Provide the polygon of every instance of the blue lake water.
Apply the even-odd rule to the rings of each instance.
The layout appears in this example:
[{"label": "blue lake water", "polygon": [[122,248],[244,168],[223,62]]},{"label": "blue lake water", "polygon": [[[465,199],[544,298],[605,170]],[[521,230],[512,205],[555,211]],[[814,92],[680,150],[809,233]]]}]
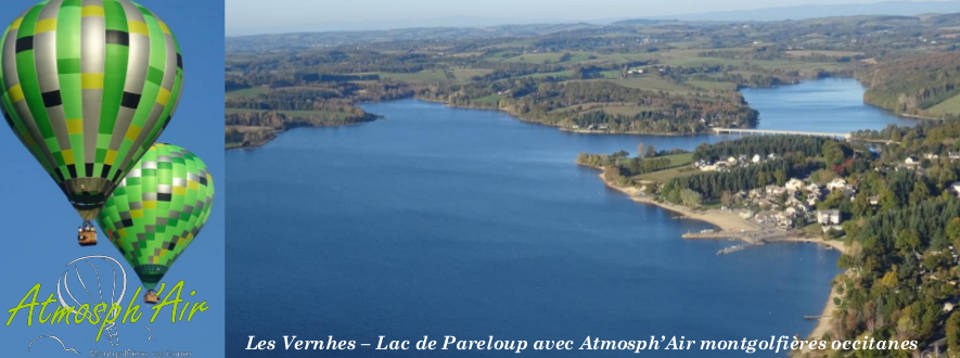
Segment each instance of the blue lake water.
[{"label": "blue lake water", "polygon": [[[661,149],[677,147],[691,149],[700,143],[726,139],[713,136],[673,137],[568,134],[549,127],[520,122],[500,112],[458,109],[412,99],[365,105],[365,110],[385,116],[383,120],[351,127],[291,130],[260,149],[228,151],[227,346],[228,356],[260,356],[264,353],[243,353],[249,335],[278,340],[285,334],[324,339],[329,335],[375,344],[378,335],[415,341],[424,335],[484,339],[489,335],[506,338],[583,340],[586,335],[622,340],[674,334],[697,338],[735,338],[809,334],[814,324],[801,316],[820,313],[836,273],[838,253],[806,244],[766,245],[723,256],[714,255],[731,242],[681,240],[680,234],[711,227],[703,222],[675,219],[670,212],[633,202],[603,185],[595,171],[574,165],[578,152],[634,151],[638,141]],[[845,132],[850,126],[880,128],[899,119],[860,104],[862,88],[852,80],[824,80],[793,86],[745,92],[747,100],[761,112],[761,127]],[[462,356],[448,352],[409,353],[404,356]],[[372,356],[370,347],[343,356]],[[267,356],[299,356],[305,353],[277,351]],[[502,352],[470,354],[477,356],[512,356]],[[820,117],[835,112],[832,120]]]},{"label": "blue lake water", "polygon": [[913,126],[917,121],[897,117],[887,111],[863,104],[862,100],[864,89],[857,81],[851,79],[829,78],[770,89],[754,89],[748,88],[741,91],[750,106],[759,112],[758,129],[769,129],[838,132],[851,132],[862,129],[881,129],[890,124],[902,126]]}]

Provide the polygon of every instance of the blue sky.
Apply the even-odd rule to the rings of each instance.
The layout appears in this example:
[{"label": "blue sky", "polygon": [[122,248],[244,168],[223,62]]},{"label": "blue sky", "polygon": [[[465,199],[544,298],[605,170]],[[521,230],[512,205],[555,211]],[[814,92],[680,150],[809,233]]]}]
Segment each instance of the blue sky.
[{"label": "blue sky", "polygon": [[226,31],[228,35],[242,35],[262,33],[385,29],[390,28],[442,26],[481,26],[503,24],[585,21],[602,21],[696,13],[717,12],[803,5],[860,4],[877,3],[878,0],[737,0],[712,1],[706,0],[589,0],[495,0],[473,1],[437,0],[353,0],[349,1],[331,0],[226,0]]},{"label": "blue sky", "polygon": [[[164,20],[177,36],[182,49],[185,70],[183,96],[173,120],[158,140],[179,145],[199,155],[210,168],[217,190],[213,212],[202,232],[168,272],[163,281],[169,283],[185,280],[187,289],[198,291],[196,296],[206,300],[212,310],[196,315],[191,323],[156,323],[152,325],[154,342],[147,342],[146,316],[136,324],[119,327],[120,347],[112,347],[105,342],[92,343],[97,330],[90,326],[27,327],[19,315],[10,327],[3,326],[9,316],[7,310],[15,306],[34,284],[41,283],[41,301],[56,289],[57,277],[74,258],[90,255],[109,255],[124,263],[129,274],[128,297],[139,287],[139,281],[114,247],[101,234],[99,246],[80,248],[74,237],[79,217],[53,182],[5,125],[0,128],[0,162],[4,163],[0,185],[0,224],[3,228],[3,249],[0,256],[0,356],[73,356],[48,339],[38,341],[28,355],[25,348],[32,338],[45,334],[59,335],[68,346],[76,347],[82,356],[88,356],[90,349],[109,350],[116,348],[148,351],[165,350],[192,351],[196,357],[222,357],[224,322],[224,200],[223,85],[223,3],[218,1],[174,0],[140,0]],[[3,28],[36,0],[5,0],[0,13]],[[142,305],[142,296],[132,298]]]}]

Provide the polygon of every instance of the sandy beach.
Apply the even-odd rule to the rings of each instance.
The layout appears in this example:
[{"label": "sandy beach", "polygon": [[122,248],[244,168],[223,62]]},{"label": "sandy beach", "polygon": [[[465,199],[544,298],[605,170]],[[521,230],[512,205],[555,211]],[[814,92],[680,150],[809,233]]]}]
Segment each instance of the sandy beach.
[{"label": "sandy beach", "polygon": [[[765,229],[760,225],[742,218],[733,211],[716,209],[704,210],[698,210],[675,204],[657,201],[636,187],[619,186],[607,180],[602,173],[606,170],[601,168],[601,172],[598,176],[608,187],[623,193],[635,202],[657,206],[680,214],[679,218],[686,218],[703,221],[718,227],[721,231],[738,232],[744,232],[759,231]],[[818,339],[831,330],[834,312],[838,308],[833,301],[834,297],[840,297],[834,285],[833,286],[815,327],[808,337]],[[849,254],[851,249],[842,242],[834,240],[825,240],[815,237],[791,236],[773,241],[775,242],[813,243],[837,250],[843,254]],[[753,245],[757,242],[748,242]]]}]

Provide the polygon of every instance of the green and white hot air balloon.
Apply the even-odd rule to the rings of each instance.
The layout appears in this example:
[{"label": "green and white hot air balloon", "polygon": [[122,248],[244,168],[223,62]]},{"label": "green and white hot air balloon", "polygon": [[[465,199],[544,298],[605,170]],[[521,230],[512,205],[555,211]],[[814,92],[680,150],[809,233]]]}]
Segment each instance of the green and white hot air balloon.
[{"label": "green and white hot air balloon", "polygon": [[0,106],[8,124],[30,152],[59,186],[84,221],[83,229],[93,231],[91,221],[97,216],[107,197],[153,143],[170,120],[179,100],[182,86],[182,59],[176,39],[166,25],[150,10],[130,0],[46,0],[33,6],[12,22],[5,32],[0,45]]},{"label": "green and white hot air balloon", "polygon": [[210,214],[213,201],[214,185],[206,166],[196,155],[180,147],[173,145],[158,143],[153,145],[119,185],[107,201],[97,219],[98,223],[113,244],[133,267],[144,287],[150,290],[145,298],[148,303],[156,303],[157,298],[153,290],[172,264],[199,233]]}]

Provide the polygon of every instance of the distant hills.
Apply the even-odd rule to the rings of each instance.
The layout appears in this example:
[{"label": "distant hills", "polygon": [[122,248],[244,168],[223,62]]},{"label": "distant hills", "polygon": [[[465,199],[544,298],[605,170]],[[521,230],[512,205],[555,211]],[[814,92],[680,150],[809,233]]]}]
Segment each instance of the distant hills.
[{"label": "distant hills", "polygon": [[678,15],[653,17],[656,19],[672,19],[688,21],[768,21],[795,20],[836,16],[873,15],[893,15],[912,16],[931,13],[949,13],[960,12],[960,1],[929,1],[923,2],[893,1],[867,4],[804,5],[733,11],[697,13]]}]

